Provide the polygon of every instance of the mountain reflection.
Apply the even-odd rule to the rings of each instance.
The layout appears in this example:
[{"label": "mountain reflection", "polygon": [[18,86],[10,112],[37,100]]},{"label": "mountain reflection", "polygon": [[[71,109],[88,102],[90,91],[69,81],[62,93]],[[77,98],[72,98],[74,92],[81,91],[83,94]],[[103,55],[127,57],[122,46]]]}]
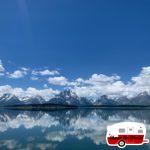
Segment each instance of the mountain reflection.
[{"label": "mountain reflection", "polygon": [[[25,147],[29,149],[37,148],[38,149],[49,149],[51,146],[51,149],[56,149],[59,144],[66,140],[70,137],[74,137],[78,140],[88,139],[96,145],[106,144],[105,138],[106,134],[106,126],[117,122],[126,121],[133,121],[142,122],[146,124],[147,130],[147,137],[150,138],[150,111],[148,110],[110,110],[88,109],[77,109],[73,110],[53,111],[50,112],[36,111],[22,111],[0,110],[0,139],[4,139],[0,143],[0,148],[7,146],[6,148],[9,149],[16,147],[18,148]],[[26,142],[26,145],[22,145],[22,143],[12,132],[10,136],[14,139],[8,139],[7,134],[14,131],[17,132],[27,131],[24,134],[29,130],[31,135],[27,135],[25,138]],[[1,137],[6,136],[6,140]],[[45,143],[41,143],[42,140]],[[37,144],[31,144],[35,142]],[[40,136],[40,140],[39,137],[37,137]]]}]

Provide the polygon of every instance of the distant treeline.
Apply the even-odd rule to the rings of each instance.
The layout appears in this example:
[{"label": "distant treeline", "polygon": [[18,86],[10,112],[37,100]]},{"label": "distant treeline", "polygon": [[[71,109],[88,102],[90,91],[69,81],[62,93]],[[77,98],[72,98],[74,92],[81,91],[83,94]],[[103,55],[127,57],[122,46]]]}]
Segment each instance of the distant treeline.
[{"label": "distant treeline", "polygon": [[53,110],[68,109],[72,109],[83,108],[88,109],[92,108],[97,109],[124,109],[122,110],[129,109],[150,109],[150,106],[148,105],[93,105],[79,106],[73,105],[57,104],[48,104],[50,103],[46,104],[46,103],[44,104],[34,104],[18,105],[7,105],[3,106],[4,108],[16,110]]}]

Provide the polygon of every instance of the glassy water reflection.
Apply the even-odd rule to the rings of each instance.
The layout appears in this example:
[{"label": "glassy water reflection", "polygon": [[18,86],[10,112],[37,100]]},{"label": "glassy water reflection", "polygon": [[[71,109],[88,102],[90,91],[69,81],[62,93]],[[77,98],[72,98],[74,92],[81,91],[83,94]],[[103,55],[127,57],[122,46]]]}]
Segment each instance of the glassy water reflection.
[{"label": "glassy water reflection", "polygon": [[[147,135],[146,137],[150,139],[150,110],[107,110],[78,109],[74,110],[68,110],[47,112],[35,111],[18,111],[4,110],[0,110],[0,149],[13,149],[30,150],[34,149],[44,150],[76,150],[74,149],[82,150],[86,149],[87,150],[98,150],[102,149],[104,150],[119,149],[116,147],[111,147],[107,146],[105,138],[106,134],[106,126],[115,123],[123,121],[134,121],[141,122],[145,124],[147,128]],[[124,149],[133,150],[146,150],[150,149],[150,144],[146,144],[141,146],[128,146]]]}]

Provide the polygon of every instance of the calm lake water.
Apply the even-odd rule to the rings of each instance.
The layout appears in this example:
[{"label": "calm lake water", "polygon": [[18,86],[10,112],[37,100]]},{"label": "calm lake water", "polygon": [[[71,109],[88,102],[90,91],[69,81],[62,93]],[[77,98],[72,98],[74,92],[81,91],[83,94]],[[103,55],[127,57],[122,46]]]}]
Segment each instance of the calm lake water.
[{"label": "calm lake water", "polygon": [[[104,110],[96,109],[98,110],[86,109],[77,109],[73,110],[53,111],[50,112],[36,111],[24,111],[0,110],[0,150],[14,149],[15,150],[77,150],[109,150],[120,149],[116,147],[111,147],[107,145],[105,140],[106,134],[106,126],[115,123],[125,121],[132,121],[141,122],[145,124],[147,128],[147,133],[146,137],[150,139],[150,110]],[[150,144],[146,144],[141,146],[127,146],[124,150],[150,150]]]}]

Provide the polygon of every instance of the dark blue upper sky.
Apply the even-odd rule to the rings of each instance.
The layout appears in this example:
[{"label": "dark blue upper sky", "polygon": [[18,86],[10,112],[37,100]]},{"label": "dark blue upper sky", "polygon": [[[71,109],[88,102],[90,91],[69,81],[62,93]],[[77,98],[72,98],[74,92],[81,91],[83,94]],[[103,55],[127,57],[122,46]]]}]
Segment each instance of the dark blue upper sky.
[{"label": "dark blue upper sky", "polygon": [[10,0],[2,0],[0,3],[0,59],[6,64],[4,65],[10,69],[10,61],[16,66],[25,66],[34,68],[47,66],[52,69],[60,68],[64,75],[70,78],[87,77],[94,73],[101,73],[110,75],[117,72],[124,80],[128,80],[130,77],[139,73],[141,67],[150,65],[150,0],[79,0]]}]

